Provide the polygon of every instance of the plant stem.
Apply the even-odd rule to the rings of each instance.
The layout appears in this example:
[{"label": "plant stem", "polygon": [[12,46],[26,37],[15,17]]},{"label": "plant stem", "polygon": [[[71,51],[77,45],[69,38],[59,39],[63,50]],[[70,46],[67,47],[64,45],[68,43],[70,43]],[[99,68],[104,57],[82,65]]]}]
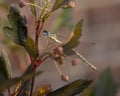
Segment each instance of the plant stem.
[{"label": "plant stem", "polygon": [[8,90],[8,96],[11,96],[11,93],[9,87]]},{"label": "plant stem", "polygon": [[39,20],[37,24],[36,31],[35,42],[38,49],[39,37],[40,33],[42,30],[44,23],[41,22],[41,24]]},{"label": "plant stem", "polygon": [[[40,33],[41,32],[44,24],[44,23],[42,23],[39,20],[37,24],[37,27],[36,27],[36,36],[35,36],[35,43],[36,43],[36,46],[38,50],[39,37]],[[34,89],[34,81],[35,81],[35,77],[32,78],[31,91],[30,91],[30,96],[32,96],[33,93],[33,89]],[[37,66],[34,67],[32,71],[34,72],[36,71]],[[41,62],[37,62],[37,61],[34,64],[36,64],[37,63],[37,65],[40,65]],[[40,63],[38,64],[38,63]]]},{"label": "plant stem", "polygon": [[[30,96],[32,96],[34,87],[35,76],[34,78],[33,76],[32,81],[31,87]],[[34,72],[35,74],[35,69]]]}]

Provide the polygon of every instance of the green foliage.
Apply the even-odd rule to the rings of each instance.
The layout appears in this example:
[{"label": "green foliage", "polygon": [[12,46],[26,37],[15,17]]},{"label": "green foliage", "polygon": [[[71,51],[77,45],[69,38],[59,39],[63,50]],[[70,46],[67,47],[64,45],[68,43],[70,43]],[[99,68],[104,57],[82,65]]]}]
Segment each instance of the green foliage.
[{"label": "green foliage", "polygon": [[56,0],[51,11],[52,12],[60,8],[69,3],[70,0]]},{"label": "green foliage", "polygon": [[0,58],[0,79],[1,77],[0,82],[1,82],[5,80],[8,80],[12,78],[12,72],[11,65],[7,54],[3,49],[2,51],[2,56]]},{"label": "green foliage", "polygon": [[20,44],[20,45],[25,46],[26,42],[27,34],[27,27],[26,26],[27,22],[25,17],[20,17],[18,21],[17,22],[17,32]]},{"label": "green foliage", "polygon": [[48,96],[74,96],[78,94],[79,94],[90,85],[92,81],[90,80],[83,80],[79,79],[81,80],[77,80],[67,85],[52,92],[47,95]]},{"label": "green foliage", "polygon": [[4,34],[12,41],[16,44],[19,44],[19,39],[17,33],[17,31],[12,28],[6,26],[4,27],[3,28]]},{"label": "green foliage", "polygon": [[14,6],[11,6],[9,11],[8,18],[11,28],[14,28],[12,29],[17,30],[17,22],[20,17],[20,12],[18,8]]},{"label": "green foliage", "polygon": [[66,40],[65,44],[64,42],[62,46],[63,48],[65,53],[68,54],[73,52],[71,49],[75,47],[79,44],[79,39],[81,35],[82,30],[83,20],[80,20],[76,25],[74,31],[73,31],[68,39],[69,40]]},{"label": "green foliage", "polygon": [[9,22],[11,26],[12,27],[6,27],[8,26],[3,27],[3,30],[7,37],[14,42],[14,43],[19,44],[23,46],[25,45],[27,34],[27,29],[26,24],[27,22],[25,17],[20,15],[20,13],[19,9],[14,6],[11,6],[9,11],[8,18]]},{"label": "green foliage", "polygon": [[[71,21],[72,17],[72,8],[68,8],[64,10],[63,10],[59,16],[57,18],[54,24],[54,28],[56,32],[57,30],[57,32],[62,30],[64,28],[68,28],[72,29],[73,25]],[[65,22],[66,22],[66,23],[65,24]]]},{"label": "green foliage", "polygon": [[38,50],[33,40],[29,37],[27,37],[26,42],[25,48],[30,55],[34,58],[37,58],[38,54]]},{"label": "green foliage", "polygon": [[24,75],[19,77],[13,78],[9,80],[4,80],[6,81],[1,82],[0,88],[0,92],[2,92],[6,89],[12,86],[20,81],[25,81],[30,79],[34,77],[35,76],[39,75],[41,72],[36,72],[38,73],[33,73]]},{"label": "green foliage", "polygon": [[[27,22],[26,17],[21,15],[19,9],[14,6],[11,6],[9,11],[8,18],[8,19],[10,26],[5,26],[3,29],[3,30],[7,37],[11,40],[16,44],[23,46],[29,54],[30,60],[31,60],[31,64],[28,67],[24,72],[22,76],[16,78],[12,78],[11,71],[11,67],[9,66],[10,64],[7,56],[5,52],[3,52],[3,56],[0,57],[0,64],[1,62],[0,69],[0,75],[2,78],[5,77],[5,79],[0,81],[1,85],[0,88],[0,92],[2,92],[6,89],[11,87],[12,85],[16,84],[20,85],[15,88],[13,95],[14,96],[32,96],[33,94],[32,95],[34,80],[33,76],[34,77],[42,72],[36,73],[36,68],[47,58],[51,56],[51,54],[47,54],[47,55],[43,57],[39,57],[39,42],[40,33],[43,29],[45,21],[46,21],[53,11],[54,11],[60,8],[69,3],[70,0],[56,0],[50,12],[48,8],[50,7],[51,3],[49,0],[47,1],[40,1],[43,3],[43,8],[41,8],[42,5],[35,5],[35,1],[33,0],[29,0],[30,3],[27,3],[23,1],[19,2],[22,3],[26,3],[23,5],[30,4],[31,10],[34,16],[36,22],[34,22],[35,31],[36,31],[35,35],[36,35],[34,39],[37,41],[33,42],[35,41],[29,37],[28,36]],[[83,80],[79,79],[69,84],[47,94],[47,96],[72,96],[80,94],[84,90],[92,83],[92,80]],[[53,40],[57,43],[61,44],[62,43],[62,46],[65,54],[72,52],[77,52],[72,50],[72,49],[78,45],[82,30],[83,20],[80,20],[76,25],[74,30],[71,34],[69,38],[65,43],[63,43],[57,39],[56,36],[56,35],[51,34],[50,36],[49,31],[47,35]],[[36,11],[35,6],[36,6],[41,9],[42,9],[39,18],[36,18]],[[68,13],[64,12],[63,17],[66,15],[67,17],[65,18],[70,19],[69,16],[69,10]],[[63,54],[59,52],[56,51],[56,54],[62,56]],[[63,23],[64,20],[64,23],[66,19],[65,19],[61,22]],[[41,54],[40,53],[41,56],[45,53]],[[66,22],[69,21],[68,19]],[[54,58],[55,57],[51,58],[54,59]],[[62,60],[61,57],[60,60]],[[56,50],[51,50],[54,51]],[[57,56],[56,57],[58,60]]]},{"label": "green foliage", "polygon": [[100,78],[97,84],[96,83],[95,92],[95,96],[115,96],[116,95],[116,91],[117,87],[114,80],[110,69],[109,68],[107,69],[102,73]]},{"label": "green foliage", "polygon": [[111,72],[110,68],[106,68],[108,69],[104,70],[100,77],[98,81],[93,87],[89,88],[81,95],[79,96],[116,96],[117,88],[118,90],[117,84],[116,84]]}]

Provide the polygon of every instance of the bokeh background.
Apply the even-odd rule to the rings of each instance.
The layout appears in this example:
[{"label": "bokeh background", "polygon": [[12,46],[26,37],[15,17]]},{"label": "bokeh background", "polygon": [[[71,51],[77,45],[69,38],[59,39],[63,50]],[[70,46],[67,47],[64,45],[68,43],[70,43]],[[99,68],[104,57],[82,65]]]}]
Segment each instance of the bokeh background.
[{"label": "bokeh background", "polygon": [[[109,67],[112,69],[112,73],[116,83],[120,83],[120,78],[119,74],[120,70],[120,21],[120,0],[74,0],[76,5],[74,9],[69,9],[63,13],[63,9],[59,10],[52,14],[44,28],[52,32],[56,32],[56,34],[60,35],[59,38],[65,37],[66,38],[74,27],[77,22],[81,19],[84,19],[84,22],[82,36],[80,39],[81,44],[74,49],[78,50],[84,57],[86,57],[88,61],[92,62],[98,69],[98,70],[99,71],[95,72],[83,62],[81,60],[81,63],[77,66],[73,67],[71,64],[70,60],[66,59],[65,61],[65,65],[64,66],[60,66],[60,68],[64,73],[69,75],[70,77],[70,81],[68,82],[71,82],[78,79],[78,78],[85,79],[99,78],[100,73],[106,68]],[[26,54],[23,48],[17,47],[4,36],[2,32],[2,28],[4,25],[8,25],[7,16],[10,4],[14,4],[13,3],[17,5],[18,0],[0,0],[0,49],[5,48],[8,53],[13,66],[14,76],[19,76],[27,68],[28,64],[29,63],[25,60],[27,59]],[[64,82],[61,80],[59,75],[56,70],[52,60],[48,59],[38,68],[38,70],[42,70],[45,72],[40,76],[42,77],[37,77],[36,81],[36,87],[37,87],[42,83],[48,82],[48,83],[52,84],[53,89],[59,88],[68,83]],[[34,39],[33,18],[31,12],[29,11],[29,7],[26,7],[21,9],[21,14],[26,15],[28,20],[29,35],[30,34]],[[119,91],[119,89],[115,96],[120,96]],[[71,57],[75,59],[75,56]],[[64,25],[68,27],[66,27],[62,26]],[[44,41],[44,42],[48,39],[42,41]]]}]

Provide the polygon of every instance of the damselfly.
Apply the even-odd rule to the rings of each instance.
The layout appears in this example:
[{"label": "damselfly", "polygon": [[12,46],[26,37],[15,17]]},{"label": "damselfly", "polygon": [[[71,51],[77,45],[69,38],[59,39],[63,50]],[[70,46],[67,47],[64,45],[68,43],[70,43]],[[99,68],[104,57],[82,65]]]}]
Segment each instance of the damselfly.
[{"label": "damselfly", "polygon": [[[62,44],[63,42],[57,39],[57,37],[55,33],[47,32],[49,31],[44,30],[43,33],[44,35],[49,37],[49,38],[57,43]],[[71,50],[74,51],[77,56],[79,56],[82,61],[89,65],[92,69],[96,71],[98,69],[92,64],[84,57],[78,52],[74,49]]]}]

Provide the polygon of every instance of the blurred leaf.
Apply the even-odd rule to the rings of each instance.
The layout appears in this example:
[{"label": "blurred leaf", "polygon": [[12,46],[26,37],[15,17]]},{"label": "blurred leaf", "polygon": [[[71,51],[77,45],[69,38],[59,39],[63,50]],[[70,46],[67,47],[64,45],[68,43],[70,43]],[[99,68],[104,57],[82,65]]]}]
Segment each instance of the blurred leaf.
[{"label": "blurred leaf", "polygon": [[25,48],[30,55],[34,58],[37,58],[38,54],[38,50],[33,40],[29,37],[28,36],[26,40],[26,44]]},{"label": "blurred leaf", "polygon": [[0,93],[0,96],[4,96],[3,93]]},{"label": "blurred leaf", "polygon": [[19,82],[20,81],[25,81],[30,79],[34,77],[35,76],[39,75],[41,72],[36,72],[38,73],[32,73],[21,76],[22,77],[13,78],[9,80],[3,81],[0,86],[0,92],[2,92],[6,89]]},{"label": "blurred leaf", "polygon": [[81,93],[82,91],[83,93],[83,89],[84,90],[91,84],[92,80],[77,80],[63,87],[52,92],[47,95],[48,96],[74,96]]},{"label": "blurred leaf", "polygon": [[1,76],[0,80],[1,78],[0,83],[4,81],[2,80],[7,80],[12,78],[12,70],[11,65],[7,54],[3,49],[2,52],[2,56],[0,58],[0,78]]},{"label": "blurred leaf", "polygon": [[83,22],[83,19],[81,20],[76,24],[74,32],[72,32],[68,40],[64,43],[63,43],[62,47],[63,47],[65,53],[69,53],[67,52],[69,51],[73,48],[77,46],[79,42],[79,39],[81,35]]},{"label": "blurred leaf", "polygon": [[96,96],[94,94],[94,90],[91,86],[90,88],[88,88],[83,92],[84,93],[79,96]]},{"label": "blurred leaf", "polygon": [[100,78],[95,88],[95,96],[115,96],[117,91],[117,85],[116,85],[111,72],[110,68],[107,69],[102,73]]},{"label": "blurred leaf", "polygon": [[4,28],[3,26],[3,31],[6,36],[15,43],[18,44],[19,44],[19,39],[18,38],[17,31],[16,31],[12,28],[5,26]]},{"label": "blurred leaf", "polygon": [[25,17],[23,16],[24,17],[21,16],[17,22],[17,32],[20,44],[23,46],[25,46],[27,35],[27,26],[26,28],[27,21]]},{"label": "blurred leaf", "polygon": [[5,0],[1,0],[0,3],[0,8],[2,8],[8,10],[9,4],[8,6],[8,2],[7,4]]},{"label": "blurred leaf", "polygon": [[70,0],[56,0],[51,11],[52,12],[60,8],[69,3]]},{"label": "blurred leaf", "polygon": [[[36,19],[36,11],[35,6],[30,5],[32,14],[33,14]],[[29,0],[30,3],[34,4],[35,1],[33,0]]]},{"label": "blurred leaf", "polygon": [[0,96],[4,96],[3,93],[0,93]]},{"label": "blurred leaf", "polygon": [[18,8],[13,5],[10,7],[10,8],[8,16],[8,19],[11,26],[14,30],[17,30],[17,22],[20,17],[20,12]]},{"label": "blurred leaf", "polygon": [[62,29],[63,28],[68,28],[72,29],[73,25],[71,21],[72,17],[72,9],[70,8],[66,8],[68,9],[63,10],[61,14],[59,15],[54,24],[54,27],[55,31],[58,31]]}]

